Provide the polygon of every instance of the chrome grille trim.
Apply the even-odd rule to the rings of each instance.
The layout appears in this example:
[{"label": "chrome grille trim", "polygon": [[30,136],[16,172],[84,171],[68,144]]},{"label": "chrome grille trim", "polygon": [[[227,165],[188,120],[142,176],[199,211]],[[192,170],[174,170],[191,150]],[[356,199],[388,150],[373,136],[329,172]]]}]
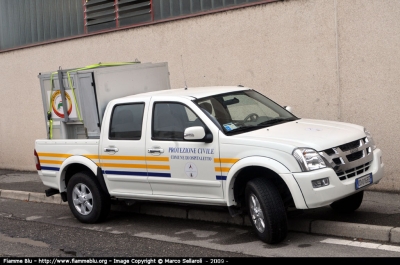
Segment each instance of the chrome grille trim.
[{"label": "chrome grille trim", "polygon": [[355,141],[338,146],[327,149],[320,152],[319,153],[334,170],[340,179],[342,180],[362,174],[368,170],[370,162],[373,160],[372,145],[366,138],[362,138]]},{"label": "chrome grille trim", "polygon": [[361,175],[368,171],[370,166],[370,162],[367,163],[362,165],[355,168],[350,169],[343,172],[337,173],[337,177],[338,176],[340,180],[344,180],[347,178],[351,178],[356,176]]}]

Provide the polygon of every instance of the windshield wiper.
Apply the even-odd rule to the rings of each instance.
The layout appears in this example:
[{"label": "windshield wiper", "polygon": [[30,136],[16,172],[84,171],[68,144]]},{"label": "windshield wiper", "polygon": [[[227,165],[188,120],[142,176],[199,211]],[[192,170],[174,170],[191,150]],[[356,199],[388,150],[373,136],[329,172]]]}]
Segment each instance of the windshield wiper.
[{"label": "windshield wiper", "polygon": [[270,125],[271,125],[283,122],[293,121],[297,119],[298,118],[291,118],[276,118],[262,122],[257,125],[257,126]]},{"label": "windshield wiper", "polygon": [[227,131],[226,134],[235,133],[239,132],[248,131],[256,129],[258,129],[258,126],[242,126],[244,127],[239,127],[234,129],[230,131]]},{"label": "windshield wiper", "polygon": [[236,128],[226,132],[227,135],[234,134],[241,132],[250,131],[259,129],[263,127],[267,127],[272,125],[287,122],[296,120],[299,118],[292,117],[290,118],[276,118],[266,121],[259,123],[261,124],[255,125],[250,125]]}]

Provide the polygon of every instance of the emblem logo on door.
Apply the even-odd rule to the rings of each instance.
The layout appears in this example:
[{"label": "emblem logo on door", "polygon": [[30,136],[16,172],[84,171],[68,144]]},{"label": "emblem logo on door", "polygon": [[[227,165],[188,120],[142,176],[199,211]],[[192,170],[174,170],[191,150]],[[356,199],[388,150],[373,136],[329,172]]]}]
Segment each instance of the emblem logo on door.
[{"label": "emblem logo on door", "polygon": [[186,163],[185,167],[185,171],[186,175],[190,178],[195,178],[197,177],[197,173],[198,173],[196,165],[194,163],[188,162],[190,163]]}]

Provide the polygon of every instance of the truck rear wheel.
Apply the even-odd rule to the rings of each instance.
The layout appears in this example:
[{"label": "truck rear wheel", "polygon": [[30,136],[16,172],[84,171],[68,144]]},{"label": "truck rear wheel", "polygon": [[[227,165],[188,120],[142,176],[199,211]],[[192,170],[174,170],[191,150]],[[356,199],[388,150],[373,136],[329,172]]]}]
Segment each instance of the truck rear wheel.
[{"label": "truck rear wheel", "polygon": [[110,207],[110,200],[109,196],[104,193],[97,181],[93,179],[90,172],[79,172],[72,176],[69,182],[68,181],[67,192],[68,204],[73,214],[80,222],[87,223],[94,223],[99,222],[105,219],[109,213]]},{"label": "truck rear wheel", "polygon": [[359,208],[362,202],[363,198],[364,191],[360,191],[360,192],[344,198],[335,202],[334,202],[330,205],[333,210],[340,213],[349,213],[353,212]]},{"label": "truck rear wheel", "polygon": [[249,181],[245,191],[246,205],[249,213],[249,217],[253,227],[258,237],[264,242],[270,244],[275,244],[284,240],[287,235],[287,217],[285,208],[281,197],[277,189],[273,183],[267,179],[263,178],[259,178]]}]

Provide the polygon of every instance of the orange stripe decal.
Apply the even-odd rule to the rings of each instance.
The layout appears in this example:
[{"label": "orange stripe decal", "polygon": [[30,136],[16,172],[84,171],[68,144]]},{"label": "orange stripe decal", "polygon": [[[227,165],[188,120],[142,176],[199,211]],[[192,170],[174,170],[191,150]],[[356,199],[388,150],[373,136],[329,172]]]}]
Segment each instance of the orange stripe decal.
[{"label": "orange stripe decal", "polygon": [[67,158],[71,156],[70,154],[66,154],[50,153],[38,153],[39,158],[40,157],[42,156],[49,157],[60,157]]},{"label": "orange stripe decal", "polygon": [[161,169],[170,170],[170,166],[166,165],[147,165],[147,168],[150,169]]},{"label": "orange stripe decal", "polygon": [[62,164],[63,162],[64,161],[50,160],[40,160],[40,163],[49,164]]},{"label": "orange stripe decal", "polygon": [[101,163],[101,166],[104,167],[114,167],[119,168],[117,167],[122,168],[141,168],[145,169],[146,168],[146,164],[122,164],[106,163]]},{"label": "orange stripe decal", "polygon": [[169,157],[146,157],[146,160],[149,161],[163,161],[167,162],[169,161]]},{"label": "orange stripe decal", "polygon": [[237,162],[238,160],[239,162],[239,159],[231,158],[224,158],[218,159],[220,158],[215,158],[214,161],[216,163],[232,163],[232,164]]},{"label": "orange stripe decal", "polygon": [[85,157],[89,159],[99,159],[99,156],[97,155],[82,155]]},{"label": "orange stripe decal", "polygon": [[228,172],[229,172],[230,168],[226,167],[215,167],[215,171]]},{"label": "orange stripe decal", "polygon": [[105,167],[122,168],[136,168],[147,169],[145,168],[154,169],[163,169],[168,170],[171,168],[167,165],[147,165],[146,167],[146,164],[123,164],[105,163],[98,163],[101,167]]},{"label": "orange stripe decal", "polygon": [[[154,161],[167,162],[169,161],[169,157],[155,157],[135,156],[118,156],[100,155],[102,156],[89,154],[85,154],[81,156],[83,156],[89,159],[94,159],[115,160],[127,160],[148,161]],[[46,157],[63,158],[67,158],[74,155],[68,154],[48,153],[38,153],[39,158],[40,157]]]},{"label": "orange stripe decal", "polygon": [[99,156],[95,155],[83,155],[86,157],[92,159],[114,160],[127,160],[146,161],[156,161],[167,162],[169,161],[169,157],[154,157],[136,156],[119,156],[103,155]]}]

